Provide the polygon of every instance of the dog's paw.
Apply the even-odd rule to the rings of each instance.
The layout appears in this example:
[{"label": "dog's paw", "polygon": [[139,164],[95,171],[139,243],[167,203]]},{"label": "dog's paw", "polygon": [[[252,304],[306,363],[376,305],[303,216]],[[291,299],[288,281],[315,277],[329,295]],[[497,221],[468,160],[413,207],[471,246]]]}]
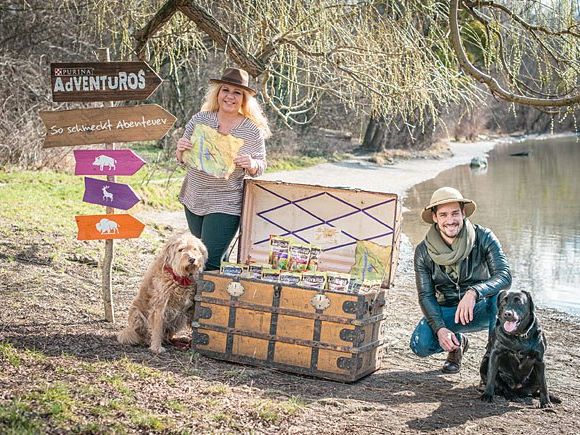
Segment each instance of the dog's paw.
[{"label": "dog's paw", "polygon": [[167,350],[162,346],[151,346],[150,349],[150,351],[156,354],[160,354],[165,352]]},{"label": "dog's paw", "polygon": [[491,403],[494,401],[493,396],[492,394],[484,393],[480,396],[480,400],[484,401],[485,402]]},{"label": "dog's paw", "polygon": [[553,404],[548,400],[541,400],[540,403],[540,408],[546,410],[546,411],[550,411],[553,407]]}]

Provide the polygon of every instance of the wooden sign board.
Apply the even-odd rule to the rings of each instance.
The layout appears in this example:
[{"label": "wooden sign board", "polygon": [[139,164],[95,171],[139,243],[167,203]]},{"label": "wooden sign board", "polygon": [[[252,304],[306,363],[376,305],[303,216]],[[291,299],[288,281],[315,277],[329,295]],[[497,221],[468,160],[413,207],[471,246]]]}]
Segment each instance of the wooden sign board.
[{"label": "wooden sign board", "polygon": [[161,139],[172,127],[176,118],[160,106],[155,104],[134,106],[87,109],[79,109],[60,111],[41,111],[39,114],[47,129],[43,148],[91,144],[156,140]]},{"label": "wooden sign board", "polygon": [[84,102],[97,101],[143,100],[149,97],[163,81],[145,62],[85,62],[83,63],[51,63],[51,78],[52,98],[54,102],[67,102],[80,101]]},{"label": "wooden sign board", "polygon": [[146,162],[132,150],[126,149],[120,150],[74,150],[75,166],[75,175],[134,175]]},{"label": "wooden sign board", "polygon": [[103,180],[85,177],[85,190],[83,200],[85,202],[101,205],[118,209],[128,210],[140,201],[140,199],[131,188],[129,185]]},{"label": "wooden sign board", "polygon": [[132,216],[127,214],[107,214],[103,215],[84,215],[75,217],[78,229],[77,240],[125,239],[132,238],[138,238],[144,229],[144,224]]}]

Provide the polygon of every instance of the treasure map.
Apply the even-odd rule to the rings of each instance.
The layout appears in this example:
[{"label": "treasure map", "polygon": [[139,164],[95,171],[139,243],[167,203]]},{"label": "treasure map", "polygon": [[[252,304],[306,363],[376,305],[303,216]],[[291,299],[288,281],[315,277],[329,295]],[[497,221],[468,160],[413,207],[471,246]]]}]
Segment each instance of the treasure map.
[{"label": "treasure map", "polygon": [[184,160],[188,165],[215,177],[227,179],[234,171],[236,167],[233,161],[238,154],[240,149],[244,143],[243,139],[235,137],[231,135],[223,135],[216,130],[206,125],[198,124],[195,128],[190,139],[192,146],[191,151],[186,153]]},{"label": "treasure map", "polygon": [[350,270],[350,274],[362,281],[367,280],[383,280],[390,269],[391,246],[384,247],[369,241],[358,241],[356,245],[355,258],[355,263]]}]

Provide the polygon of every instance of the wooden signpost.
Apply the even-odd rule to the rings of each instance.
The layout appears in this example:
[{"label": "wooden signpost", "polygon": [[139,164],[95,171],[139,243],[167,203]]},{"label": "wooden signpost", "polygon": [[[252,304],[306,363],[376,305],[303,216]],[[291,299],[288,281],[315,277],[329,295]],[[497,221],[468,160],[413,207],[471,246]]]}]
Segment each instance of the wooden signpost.
[{"label": "wooden signpost", "polygon": [[51,73],[52,96],[53,102],[96,101],[144,100],[148,98],[163,81],[145,62],[84,62],[82,63],[50,63]]},{"label": "wooden signpost", "polygon": [[114,256],[113,239],[138,238],[143,230],[145,225],[128,214],[114,214],[114,208],[129,209],[140,200],[129,186],[115,182],[115,175],[133,175],[146,163],[131,150],[115,150],[115,142],[149,141],[161,139],[172,127],[176,118],[156,104],[133,106],[113,107],[111,101],[134,100],[144,100],[152,94],[163,80],[144,62],[110,62],[108,49],[98,49],[99,62],[67,63],[51,63],[51,88],[54,102],[79,102],[107,101],[108,107],[59,111],[44,111],[39,113],[47,129],[43,148],[93,144],[105,144],[105,150],[75,150],[75,175],[106,176],[106,180],[85,177],[84,201],[105,206],[106,214],[76,216],[79,240],[105,240],[105,250],[102,269],[102,287],[106,321],[114,322],[114,311],[112,301],[112,264]]},{"label": "wooden signpost", "polygon": [[135,174],[146,162],[130,149],[123,149],[121,150],[73,150],[75,161],[75,175],[124,175],[129,176]]},{"label": "wooden signpost", "polygon": [[127,214],[108,214],[104,215],[84,215],[75,217],[78,228],[78,240],[122,239],[133,238],[138,238],[144,229],[144,224],[132,216]]},{"label": "wooden signpost", "polygon": [[61,111],[41,111],[39,114],[46,127],[47,131],[43,148],[114,142],[125,142],[155,140],[161,139],[172,127],[176,118],[157,104],[134,106],[87,109],[80,109]]}]

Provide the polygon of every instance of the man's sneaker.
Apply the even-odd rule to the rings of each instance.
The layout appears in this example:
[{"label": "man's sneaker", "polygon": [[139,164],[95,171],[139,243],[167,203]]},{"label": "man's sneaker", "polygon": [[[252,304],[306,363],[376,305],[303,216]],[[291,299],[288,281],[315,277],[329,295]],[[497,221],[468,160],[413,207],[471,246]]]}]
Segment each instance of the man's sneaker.
[{"label": "man's sneaker", "polygon": [[447,358],[442,368],[442,372],[448,374],[455,374],[460,371],[462,358],[464,354],[469,348],[469,343],[467,337],[461,334],[460,333],[461,344],[459,348],[449,353]]}]

